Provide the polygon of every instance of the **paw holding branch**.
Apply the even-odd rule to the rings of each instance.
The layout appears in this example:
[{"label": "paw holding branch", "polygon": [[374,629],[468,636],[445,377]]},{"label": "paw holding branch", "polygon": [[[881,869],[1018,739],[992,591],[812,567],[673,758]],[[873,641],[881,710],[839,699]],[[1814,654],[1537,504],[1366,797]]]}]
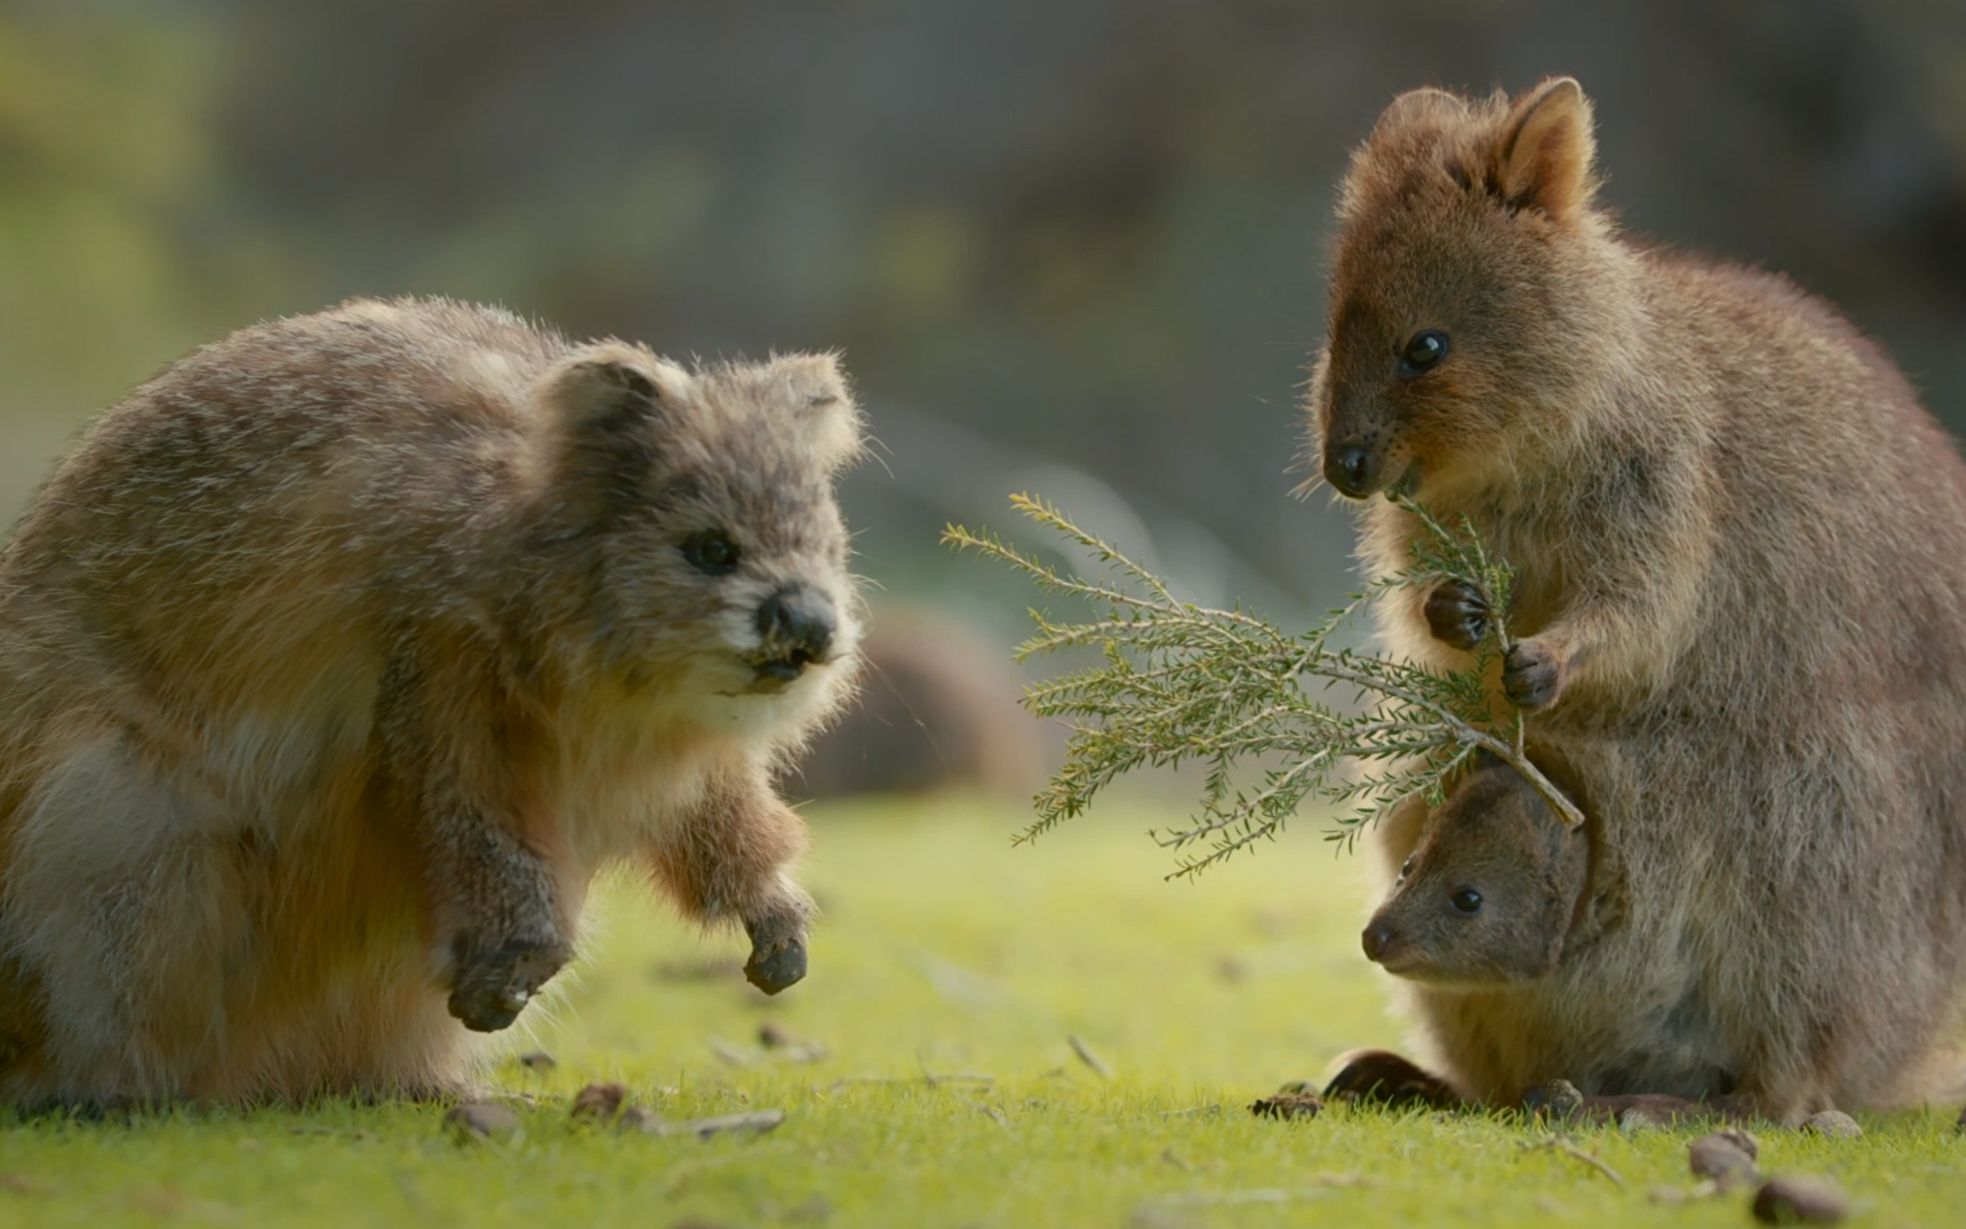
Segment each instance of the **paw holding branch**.
[{"label": "paw holding branch", "polygon": [[[1551,707],[1557,700],[1566,681],[1565,660],[1546,638],[1532,638],[1507,644],[1503,659],[1502,686],[1510,702],[1521,710],[1535,711]],[[1432,637],[1460,651],[1472,652],[1488,639],[1496,624],[1486,599],[1473,587],[1461,580],[1450,579],[1437,583],[1425,599],[1423,610]]]}]

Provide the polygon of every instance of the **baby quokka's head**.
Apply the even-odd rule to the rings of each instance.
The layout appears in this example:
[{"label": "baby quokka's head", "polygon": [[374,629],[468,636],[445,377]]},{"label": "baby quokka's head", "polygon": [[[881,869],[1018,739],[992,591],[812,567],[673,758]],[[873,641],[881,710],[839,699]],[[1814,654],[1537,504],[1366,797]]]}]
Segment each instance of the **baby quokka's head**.
[{"label": "baby quokka's head", "polygon": [[1556,969],[1579,901],[1590,878],[1588,838],[1581,829],[1569,829],[1550,806],[1513,769],[1492,760],[1473,770],[1426,819],[1419,842],[1390,894],[1363,931],[1366,956],[1397,976],[1444,987],[1476,988],[1537,979]]},{"label": "baby quokka's head", "polygon": [[577,594],[576,621],[592,662],[616,686],[697,725],[768,736],[796,733],[833,708],[849,689],[859,635],[858,599],[848,569],[849,539],[836,499],[835,478],[862,450],[861,420],[834,356],[806,354],[688,369],[626,344],[608,342],[577,348],[542,381],[543,410],[555,424],[547,492],[565,549],[554,566],[555,581]]},{"label": "baby quokka's head", "polygon": [[1517,99],[1472,100],[1432,88],[1398,96],[1355,155],[1342,189],[1326,343],[1314,369],[1310,399],[1321,475],[1340,494],[1358,500],[1387,489],[1403,489],[1422,498],[1447,488],[1480,488],[1485,480],[1521,470],[1528,455],[1562,435],[1630,331],[1614,323],[1615,313],[1630,310],[1608,221],[1591,207],[1594,185],[1591,107],[1575,80],[1549,81]]}]

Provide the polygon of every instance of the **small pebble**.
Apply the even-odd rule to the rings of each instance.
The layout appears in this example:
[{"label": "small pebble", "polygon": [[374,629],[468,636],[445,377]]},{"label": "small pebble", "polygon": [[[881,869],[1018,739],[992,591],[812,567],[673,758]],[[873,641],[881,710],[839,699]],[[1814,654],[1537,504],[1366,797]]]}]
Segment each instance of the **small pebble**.
[{"label": "small pebble", "polygon": [[511,1109],[501,1104],[486,1102],[458,1104],[446,1113],[444,1120],[445,1127],[459,1143],[503,1137],[515,1132],[519,1125],[518,1115]]},{"label": "small pebble", "polygon": [[1752,1211],[1757,1220],[1770,1224],[1830,1224],[1840,1222],[1848,1212],[1848,1200],[1840,1187],[1826,1179],[1806,1176],[1783,1176],[1770,1179],[1759,1188],[1753,1200]]},{"label": "small pebble", "polygon": [[558,1065],[557,1060],[549,1053],[542,1051],[532,1051],[519,1056],[516,1060],[521,1067],[534,1071],[549,1071],[555,1069]]},{"label": "small pebble", "polygon": [[1689,1146],[1688,1166],[1694,1175],[1711,1180],[1724,1190],[1756,1178],[1755,1157],[1731,1137],[1738,1132],[1718,1132],[1693,1141]]},{"label": "small pebble", "polygon": [[641,1106],[631,1105],[621,1111],[616,1121],[617,1129],[626,1132],[649,1132],[654,1130],[659,1120],[653,1112]]},{"label": "small pebble", "polygon": [[1716,1131],[1705,1138],[1727,1140],[1743,1152],[1751,1159],[1759,1159],[1759,1142],[1756,1136],[1744,1128],[1728,1127]]},{"label": "small pebble", "polygon": [[574,1097],[570,1115],[575,1119],[591,1117],[609,1121],[620,1115],[626,1102],[626,1090],[622,1084],[610,1083],[592,1083],[580,1090]]},{"label": "small pebble", "polygon": [[759,1045],[767,1050],[785,1048],[795,1044],[796,1040],[792,1034],[774,1021],[766,1021],[759,1026],[757,1037]]},{"label": "small pebble", "polygon": [[1834,1110],[1825,1110],[1810,1116],[1800,1125],[1803,1130],[1834,1138],[1860,1138],[1863,1133],[1861,1126],[1850,1115]]}]

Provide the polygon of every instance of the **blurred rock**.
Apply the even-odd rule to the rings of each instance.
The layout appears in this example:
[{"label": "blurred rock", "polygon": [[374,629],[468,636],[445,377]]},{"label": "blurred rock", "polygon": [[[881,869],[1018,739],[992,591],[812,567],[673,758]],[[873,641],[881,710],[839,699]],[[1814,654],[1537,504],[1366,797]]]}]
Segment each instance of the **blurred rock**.
[{"label": "blurred rock", "polygon": [[783,784],[788,797],[821,799],[884,794],[923,794],[946,790],[970,790],[1024,803],[1040,784],[1046,767],[1039,722],[1019,706],[1020,689],[1010,646],[991,642],[957,616],[924,607],[882,603],[871,612],[862,649],[864,663],[856,706],[810,748],[800,768],[788,774]]}]

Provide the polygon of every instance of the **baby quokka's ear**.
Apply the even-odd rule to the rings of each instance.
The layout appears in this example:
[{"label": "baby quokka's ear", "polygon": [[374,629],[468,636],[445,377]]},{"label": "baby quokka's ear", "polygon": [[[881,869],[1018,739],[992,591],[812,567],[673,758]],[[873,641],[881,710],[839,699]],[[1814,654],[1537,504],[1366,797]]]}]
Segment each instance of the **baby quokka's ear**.
[{"label": "baby quokka's ear", "polygon": [[1548,80],[1516,101],[1503,122],[1493,155],[1492,180],[1511,209],[1535,209],[1560,222],[1573,221],[1588,205],[1596,185],[1593,173],[1594,145],[1591,106],[1576,80],[1565,77]]},{"label": "baby quokka's ear", "polygon": [[862,419],[836,355],[832,353],[777,355],[768,362],[763,373],[773,403],[800,423],[813,454],[829,472],[837,472],[858,458],[864,446]]}]

